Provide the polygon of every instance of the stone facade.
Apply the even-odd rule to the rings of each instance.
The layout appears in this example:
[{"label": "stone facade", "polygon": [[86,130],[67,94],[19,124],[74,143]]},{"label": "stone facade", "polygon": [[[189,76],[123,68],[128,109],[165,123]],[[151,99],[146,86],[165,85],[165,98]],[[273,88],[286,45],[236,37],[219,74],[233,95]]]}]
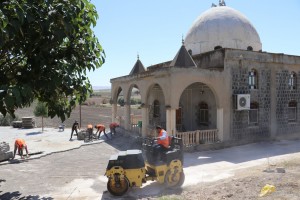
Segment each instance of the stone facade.
[{"label": "stone facade", "polygon": [[[196,64],[196,68],[190,68],[168,67],[169,62],[164,63],[149,67],[145,72],[117,78],[111,80],[112,84],[113,103],[117,101],[118,91],[123,90],[128,103],[133,86],[140,90],[143,105],[142,109],[143,115],[143,125],[147,125],[143,129],[143,135],[147,135],[149,131],[148,129],[154,126],[153,112],[155,99],[159,102],[160,117],[158,122],[166,128],[170,132],[187,131],[211,129],[218,129],[219,133],[218,137],[221,141],[240,140],[246,140],[250,141],[268,138],[272,138],[280,134],[290,134],[298,132],[300,129],[299,105],[295,110],[296,118],[291,121],[288,118],[291,113],[289,106],[290,101],[300,102],[299,85],[299,81],[295,83],[295,89],[289,89],[289,78],[292,71],[296,73],[296,80],[299,75],[300,61],[300,57],[280,54],[231,49],[220,49],[217,50],[193,56],[192,57]],[[250,103],[258,106],[252,112],[252,108],[244,110],[237,110],[234,99],[236,94],[250,94]],[[206,102],[208,109],[208,121],[207,125],[197,124],[197,117],[198,107],[200,102]],[[254,69],[256,82],[255,88],[251,88],[249,84],[249,73]],[[178,126],[177,113],[179,108],[181,108],[183,130],[179,130]],[[129,125],[130,107],[127,103],[127,110],[125,116]],[[249,121],[250,112],[254,113],[255,123]],[[116,118],[116,104],[113,111]]]},{"label": "stone facade", "polygon": [[[239,65],[232,69],[233,80],[232,89],[234,94],[251,94],[251,102],[257,102],[259,106],[258,124],[254,126],[249,125],[247,111],[241,111],[237,112],[233,111],[233,116],[232,139],[238,139],[245,138],[254,139],[261,138],[265,136],[269,137],[284,134],[294,134],[298,133],[300,129],[299,124],[299,115],[298,106],[296,109],[296,119],[292,122],[288,120],[288,106],[290,101],[294,100],[299,103],[299,83],[297,82],[294,89],[291,90],[288,85],[291,72],[295,72],[299,75],[297,68],[299,68],[300,64],[299,56],[294,56],[279,54],[264,53],[256,52],[258,53],[251,52],[251,57],[247,57],[245,62],[243,57],[239,60]],[[249,71],[253,68],[257,69],[258,81],[258,89],[249,89],[248,80]]]}]

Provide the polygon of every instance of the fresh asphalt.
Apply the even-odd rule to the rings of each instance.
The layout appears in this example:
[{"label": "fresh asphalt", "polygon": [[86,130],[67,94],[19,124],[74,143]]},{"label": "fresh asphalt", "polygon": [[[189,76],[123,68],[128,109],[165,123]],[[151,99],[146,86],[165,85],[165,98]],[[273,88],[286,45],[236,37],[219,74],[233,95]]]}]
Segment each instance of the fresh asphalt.
[{"label": "fresh asphalt", "polygon": [[[0,128],[0,142],[5,141],[11,143],[17,137],[22,137],[29,142],[28,147],[30,152],[35,151],[43,152],[25,160],[17,159],[13,161],[8,161],[0,163],[0,199],[23,199],[40,199],[46,200],[59,199],[136,199],[141,197],[154,196],[167,193],[180,193],[180,190],[174,191],[167,190],[162,186],[155,182],[148,182],[141,188],[135,188],[129,189],[128,193],[122,198],[117,198],[110,195],[106,190],[107,179],[104,175],[109,157],[121,150],[132,148],[132,138],[119,135],[109,141],[103,137],[97,141],[86,143],[79,141],[74,136],[74,141],[68,141],[70,130],[60,133],[55,129],[49,129],[44,134],[37,130],[16,130],[9,128]],[[182,189],[205,182],[216,181],[233,176],[238,170],[260,165],[266,166],[284,161],[300,155],[300,141],[296,140],[290,141],[285,140],[281,141],[256,143],[213,151],[185,153],[184,158],[184,171],[186,179]],[[51,146],[46,144],[57,143]],[[69,146],[67,149],[60,146]],[[4,132],[10,131],[10,135]],[[61,139],[61,145],[58,144]]]}]

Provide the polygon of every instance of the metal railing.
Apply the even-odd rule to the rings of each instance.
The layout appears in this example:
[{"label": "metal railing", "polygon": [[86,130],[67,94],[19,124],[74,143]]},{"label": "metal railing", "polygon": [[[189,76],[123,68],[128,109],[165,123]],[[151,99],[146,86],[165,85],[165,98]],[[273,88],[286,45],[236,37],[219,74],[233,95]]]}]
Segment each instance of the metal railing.
[{"label": "metal railing", "polygon": [[[126,131],[128,131],[142,135],[142,131],[141,126],[139,123],[141,123],[142,119],[142,116],[140,115],[133,115],[129,116],[131,117],[130,121],[131,121],[129,125],[129,130]],[[124,130],[125,128],[125,120],[122,116],[118,116],[117,118],[120,125]]]},{"label": "metal railing", "polygon": [[218,129],[212,129],[208,130],[198,130],[186,132],[176,132],[175,136],[181,138],[183,141],[184,146],[196,146],[200,144],[212,143],[216,143],[218,140]]}]

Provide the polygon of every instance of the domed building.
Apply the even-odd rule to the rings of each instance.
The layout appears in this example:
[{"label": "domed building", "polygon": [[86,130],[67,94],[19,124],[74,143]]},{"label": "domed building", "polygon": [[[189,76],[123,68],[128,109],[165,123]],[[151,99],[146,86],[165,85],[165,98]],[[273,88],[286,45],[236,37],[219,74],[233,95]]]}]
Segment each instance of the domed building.
[{"label": "domed building", "polygon": [[186,37],[185,42],[186,49],[194,55],[222,48],[227,48],[247,50],[260,51],[262,50],[262,46],[260,40],[260,38],[255,28],[245,16],[241,13],[229,7],[225,6],[219,6],[217,7],[213,7],[202,14],[198,18],[194,23],[188,32]]},{"label": "domed building", "polygon": [[[130,132],[139,131],[142,136],[147,136],[153,134],[153,128],[157,125],[163,126],[170,135],[175,135],[182,138],[185,146],[200,146],[205,143],[220,143],[233,144],[274,138],[278,136],[288,136],[297,135],[300,130],[300,115],[298,103],[300,99],[300,86],[297,80],[300,73],[300,56],[270,53],[262,51],[262,44],[255,28],[247,18],[240,12],[225,5],[225,1],[220,1],[218,6],[213,6],[199,16],[188,31],[180,49],[174,59],[145,68],[138,58],[129,75],[111,79],[112,89],[113,121],[118,121],[124,129]],[[132,92],[134,88],[139,90],[141,97],[141,109],[140,128],[136,129],[136,124],[133,120],[130,104]],[[124,96],[124,115],[118,116],[117,100],[122,91]]]}]

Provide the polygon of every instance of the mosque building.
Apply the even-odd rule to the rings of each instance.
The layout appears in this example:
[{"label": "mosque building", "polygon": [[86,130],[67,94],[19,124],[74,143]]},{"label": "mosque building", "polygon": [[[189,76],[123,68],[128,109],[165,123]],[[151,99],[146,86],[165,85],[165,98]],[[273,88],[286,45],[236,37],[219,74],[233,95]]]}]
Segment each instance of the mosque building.
[{"label": "mosque building", "polygon": [[174,59],[145,68],[139,58],[138,58],[129,75],[111,79],[112,89],[112,116],[114,120],[118,120],[117,111],[117,100],[122,90],[125,102],[124,121],[122,125],[127,131],[132,128],[131,117],[130,100],[133,88],[137,88],[141,96],[141,106],[142,120],[141,132],[142,136],[148,136],[156,125],[162,125],[170,135],[181,137],[186,145],[195,145],[207,143],[238,141],[256,141],[262,139],[271,139],[279,136],[300,135],[300,115],[298,103],[300,99],[300,81],[297,80],[300,75],[300,56],[272,53],[262,51],[262,44],[258,32],[248,19],[241,12],[226,6],[224,0],[214,5],[199,16],[188,31],[184,40]]}]

